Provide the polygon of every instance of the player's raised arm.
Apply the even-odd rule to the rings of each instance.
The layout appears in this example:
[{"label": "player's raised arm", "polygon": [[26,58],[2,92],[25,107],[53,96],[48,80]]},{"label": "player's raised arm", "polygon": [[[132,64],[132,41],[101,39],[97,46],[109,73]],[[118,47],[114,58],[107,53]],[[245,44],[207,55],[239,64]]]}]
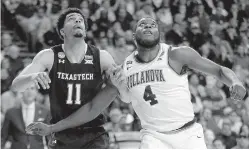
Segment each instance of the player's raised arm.
[{"label": "player's raised arm", "polygon": [[231,93],[231,98],[234,99],[239,100],[243,99],[246,93],[246,90],[241,82],[237,77],[233,71],[228,68],[219,65],[207,59],[202,57],[193,49],[192,48],[183,46],[184,47],[178,47],[173,49],[169,51],[169,61],[171,62],[178,63],[182,66],[187,65],[189,68],[197,70],[214,76],[225,84],[230,87]]},{"label": "player's raised arm", "polygon": [[34,58],[32,61],[33,62],[26,67],[25,67],[23,71],[13,80],[12,85],[12,86],[14,90],[22,92],[32,84],[34,84],[38,87],[36,88],[40,88],[39,84],[41,85],[43,89],[48,89],[49,87],[50,79],[47,73],[43,71],[47,70],[46,69],[50,70],[53,64],[54,56],[53,51],[48,49],[49,50],[43,50],[38,53]]},{"label": "player's raised arm", "polygon": [[[116,97],[119,94],[118,89],[109,82],[108,82],[104,88],[94,97],[92,101],[89,102],[83,106],[74,113],[68,117],[52,125],[47,125],[39,122],[33,123],[26,128],[26,131],[31,133],[40,135],[44,136],[49,134],[53,132],[58,132],[66,129],[75,127],[86,123],[94,119],[95,118],[107,108],[110,104]],[[115,64],[113,59],[109,53],[104,51],[101,51],[100,56],[100,60],[102,72],[106,72],[107,76],[113,72]]]}]

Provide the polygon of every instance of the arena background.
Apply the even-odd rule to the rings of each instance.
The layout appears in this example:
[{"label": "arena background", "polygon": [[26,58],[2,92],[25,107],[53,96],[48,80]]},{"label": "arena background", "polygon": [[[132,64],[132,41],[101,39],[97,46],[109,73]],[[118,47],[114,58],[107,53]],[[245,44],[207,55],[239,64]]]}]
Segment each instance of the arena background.
[{"label": "arena background", "polygon": [[[77,7],[81,9],[88,18],[87,42],[95,45],[110,52],[117,64],[121,64],[125,58],[135,49],[132,36],[134,24],[142,17],[149,16],[157,19],[159,23],[161,32],[161,41],[177,46],[182,45],[186,45],[192,47],[199,52],[202,56],[212,60],[233,70],[248,90],[249,86],[249,0],[70,0],[1,0],[1,124],[3,123],[6,111],[12,107],[19,105],[22,98],[22,93],[14,93],[10,87],[12,81],[19,72],[32,61],[33,56],[41,50],[62,42],[57,35],[55,27],[57,18],[61,11],[69,7]],[[205,136],[205,140],[208,148],[241,148],[249,148],[249,97],[243,102],[235,102],[229,99],[229,89],[220,82],[213,78],[189,69],[189,85],[192,96],[193,107],[198,121],[203,125]],[[138,148],[139,142],[139,130],[141,129],[139,120],[130,105],[122,103],[119,99],[111,104],[105,112],[108,122],[105,126],[109,132],[111,137],[110,148]],[[49,109],[49,98],[45,91],[38,91],[36,98],[36,102],[41,104]],[[9,148],[12,139],[1,147]]]}]

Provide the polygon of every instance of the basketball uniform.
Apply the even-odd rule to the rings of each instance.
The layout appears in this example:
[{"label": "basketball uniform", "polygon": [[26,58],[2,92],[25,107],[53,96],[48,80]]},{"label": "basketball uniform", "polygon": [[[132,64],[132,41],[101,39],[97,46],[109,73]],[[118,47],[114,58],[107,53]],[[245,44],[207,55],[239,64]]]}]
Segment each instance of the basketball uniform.
[{"label": "basketball uniform", "polygon": [[[51,81],[50,89],[49,93],[50,99],[51,123],[54,124],[70,115],[80,108],[80,107],[89,102],[95,97],[101,88],[103,82],[102,79],[100,63],[100,54],[99,50],[95,47],[87,44],[87,48],[85,56],[81,63],[71,63],[67,58],[62,48],[62,45],[58,45],[51,48],[54,53],[54,60],[52,68],[49,74]],[[79,126],[75,128],[71,128],[54,134],[52,139],[50,143],[52,148],[106,148],[108,145],[108,136],[106,132],[102,126],[105,122],[104,117],[102,114],[96,118],[92,121],[83,125]]]},{"label": "basketball uniform", "polygon": [[189,90],[187,74],[177,74],[168,63],[168,51],[172,50],[172,47],[164,43],[160,43],[160,49],[156,58],[152,61],[148,63],[143,63],[139,62],[136,56],[136,51],[127,57],[123,65],[124,71],[127,78],[127,85],[130,91],[129,98],[123,101],[127,102],[131,102],[134,109],[141,121],[142,128],[141,132],[142,136],[141,148],[206,148],[204,141],[202,126],[194,121],[194,113]]}]

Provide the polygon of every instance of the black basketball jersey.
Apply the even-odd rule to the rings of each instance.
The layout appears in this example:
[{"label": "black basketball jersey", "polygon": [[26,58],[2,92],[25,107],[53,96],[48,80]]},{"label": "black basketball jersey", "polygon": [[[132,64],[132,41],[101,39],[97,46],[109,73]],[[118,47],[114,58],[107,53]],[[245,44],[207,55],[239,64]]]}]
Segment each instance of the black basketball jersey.
[{"label": "black basketball jersey", "polygon": [[[87,50],[84,58],[81,63],[71,63],[67,58],[62,48],[62,45],[58,45],[51,48],[54,53],[54,62],[51,70],[49,74],[51,81],[51,85],[49,94],[50,98],[50,105],[52,120],[51,118],[51,123],[55,123],[69,116],[70,115],[82,106],[94,98],[101,88],[103,82],[101,73],[100,62],[100,51],[95,47],[91,45],[87,45]],[[81,126],[82,127],[94,127],[102,125],[104,122],[104,117],[102,114],[92,121]]]}]

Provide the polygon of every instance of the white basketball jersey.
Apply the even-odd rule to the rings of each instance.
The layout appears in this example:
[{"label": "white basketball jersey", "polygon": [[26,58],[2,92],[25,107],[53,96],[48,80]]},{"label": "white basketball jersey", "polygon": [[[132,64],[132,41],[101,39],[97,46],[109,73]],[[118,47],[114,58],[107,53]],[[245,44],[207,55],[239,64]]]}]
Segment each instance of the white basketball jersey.
[{"label": "white basketball jersey", "polygon": [[189,90],[187,74],[182,75],[178,75],[169,65],[168,60],[168,51],[170,47],[169,45],[160,42],[160,49],[157,57],[152,61],[148,63],[142,63],[138,62],[135,56],[136,52],[134,52],[129,56],[126,59],[124,63],[124,71],[126,75],[127,79],[127,83],[130,91],[129,96],[134,109],[141,121],[141,124],[144,129],[149,129],[161,132],[173,130],[178,128],[193,119],[194,113],[191,101],[191,96]]}]

